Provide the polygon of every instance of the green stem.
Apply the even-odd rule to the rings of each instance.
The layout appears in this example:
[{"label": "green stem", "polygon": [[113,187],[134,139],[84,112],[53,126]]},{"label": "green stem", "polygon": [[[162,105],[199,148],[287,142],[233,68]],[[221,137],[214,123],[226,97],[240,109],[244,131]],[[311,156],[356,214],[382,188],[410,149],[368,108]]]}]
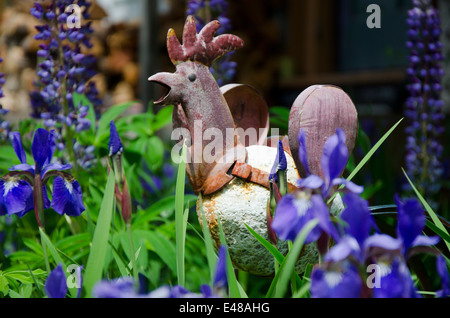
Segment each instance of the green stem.
[{"label": "green stem", "polygon": [[[295,294],[297,290],[296,274],[295,270],[294,270],[291,277],[291,286],[292,294]],[[288,241],[288,246],[290,252],[292,249],[292,241]]]},{"label": "green stem", "polygon": [[131,223],[127,223],[126,225],[129,241],[130,251],[131,257],[131,261],[134,279],[135,281],[135,286],[138,286],[139,282],[138,270],[136,261],[135,256],[135,252],[132,233],[132,228]]},{"label": "green stem", "polygon": [[279,191],[282,197],[283,196],[287,193],[288,193],[287,176],[287,171],[285,170],[281,170],[277,172],[277,174],[279,181]]},{"label": "green stem", "polygon": [[43,237],[44,230],[45,229],[41,228],[43,230],[38,232],[40,232],[41,243],[43,250],[43,252],[45,263],[47,273],[50,273],[50,265],[48,257],[47,248],[45,241],[45,240]]},{"label": "green stem", "polygon": [[33,198],[35,215],[37,223],[39,227],[40,228],[44,228],[44,216],[43,209],[44,211],[43,200],[43,191],[41,177],[39,173],[38,173],[34,176],[33,183]]},{"label": "green stem", "polygon": [[50,273],[50,266],[47,252],[47,248],[42,233],[46,232],[45,231],[44,224],[44,215],[43,192],[43,188],[40,173],[36,173],[33,180],[33,196],[35,215],[38,226],[42,231],[40,231],[41,235],[41,246],[42,244],[44,258],[47,272]]}]

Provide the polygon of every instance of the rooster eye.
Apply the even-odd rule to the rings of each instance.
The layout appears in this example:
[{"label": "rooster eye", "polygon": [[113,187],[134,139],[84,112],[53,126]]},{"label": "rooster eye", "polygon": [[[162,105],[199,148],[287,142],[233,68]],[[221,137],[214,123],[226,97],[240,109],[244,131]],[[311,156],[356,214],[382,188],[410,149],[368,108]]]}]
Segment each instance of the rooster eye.
[{"label": "rooster eye", "polygon": [[196,80],[196,74],[192,73],[188,75],[188,79],[193,82],[194,81]]}]

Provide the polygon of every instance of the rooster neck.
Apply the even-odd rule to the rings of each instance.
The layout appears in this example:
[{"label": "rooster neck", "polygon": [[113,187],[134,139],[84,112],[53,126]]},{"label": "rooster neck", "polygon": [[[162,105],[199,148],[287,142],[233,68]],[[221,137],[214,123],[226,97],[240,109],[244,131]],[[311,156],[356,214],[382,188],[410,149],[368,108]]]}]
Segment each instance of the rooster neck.
[{"label": "rooster neck", "polygon": [[188,80],[181,85],[172,87],[171,95],[178,98],[181,108],[176,109],[174,116],[184,115],[182,119],[173,122],[182,122],[183,126],[190,131],[191,142],[188,152],[187,174],[195,191],[210,192],[220,188],[233,178],[226,173],[236,161],[245,162],[246,154],[245,147],[240,143],[232,114],[222,93],[217,83],[207,67],[199,63],[187,62],[178,64],[176,74],[181,78],[189,78],[189,74],[195,74],[195,78],[192,82]]}]

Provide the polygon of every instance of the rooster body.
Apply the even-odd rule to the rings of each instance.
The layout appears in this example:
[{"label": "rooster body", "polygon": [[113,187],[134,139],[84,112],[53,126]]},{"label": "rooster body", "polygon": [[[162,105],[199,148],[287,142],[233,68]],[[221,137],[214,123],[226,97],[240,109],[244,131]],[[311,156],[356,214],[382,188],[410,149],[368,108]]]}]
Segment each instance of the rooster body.
[{"label": "rooster body", "polygon": [[[219,57],[242,46],[243,42],[239,37],[227,34],[213,37],[219,26],[218,20],[210,22],[197,34],[194,19],[188,16],[183,33],[183,46],[178,40],[173,30],[169,30],[167,38],[168,54],[177,70],[173,73],[158,73],[150,77],[149,81],[158,83],[166,88],[166,94],[154,104],[174,104],[173,127],[187,130],[191,136],[187,151],[186,173],[194,192],[200,196],[202,204],[197,204],[197,211],[200,223],[204,212],[213,239],[218,247],[220,243],[218,221],[222,225],[231,259],[238,268],[257,275],[270,276],[274,273],[273,257],[249,231],[246,224],[267,240],[270,240],[268,224],[269,174],[276,159],[278,142],[266,138],[268,130],[268,108],[261,96],[251,87],[239,84],[220,88],[209,70],[211,63]],[[324,142],[341,126],[346,132],[349,151],[353,150],[357,128],[357,114],[350,99],[340,88],[329,86],[314,86],[301,93],[293,104],[289,121],[289,137],[281,137],[287,161],[287,179],[290,189],[294,188],[299,177],[305,177],[303,168],[298,159],[298,143],[297,138],[300,126],[307,131],[308,159],[312,174],[321,175],[320,157]],[[297,271],[302,272],[306,264],[317,262],[317,252],[314,246],[306,246],[297,264]],[[251,128],[257,129],[257,140],[245,141],[245,130]],[[283,253],[287,252],[287,243],[277,239],[277,247]],[[205,138],[212,130],[221,138]],[[204,158],[205,153],[213,153],[213,160]]]}]

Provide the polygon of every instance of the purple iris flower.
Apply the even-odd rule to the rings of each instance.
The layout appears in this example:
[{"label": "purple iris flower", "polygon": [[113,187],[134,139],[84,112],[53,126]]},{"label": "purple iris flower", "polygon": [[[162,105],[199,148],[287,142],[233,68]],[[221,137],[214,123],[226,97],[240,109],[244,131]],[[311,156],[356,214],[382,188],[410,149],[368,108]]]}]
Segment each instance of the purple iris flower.
[{"label": "purple iris flower", "polygon": [[[35,132],[31,148],[32,155],[35,163],[33,166],[27,163],[26,155],[22,145],[20,133],[16,132],[12,133],[12,142],[13,148],[21,163],[10,168],[10,172],[0,179],[0,213],[11,215],[15,214],[21,217],[34,208],[39,209],[52,208],[61,215],[66,214],[70,216],[79,216],[85,209],[82,200],[81,188],[78,182],[69,174],[63,171],[71,168],[70,164],[53,163],[52,159],[56,147],[54,134],[44,129],[40,128]],[[48,199],[45,185],[51,176],[55,177],[53,184],[52,201]]]},{"label": "purple iris flower", "polygon": [[[321,165],[324,177],[324,179],[316,175],[308,175],[305,179],[299,179],[298,184],[299,188],[321,189],[322,195],[325,199],[329,196],[332,188],[337,185],[343,185],[350,191],[356,193],[363,193],[363,187],[357,185],[352,182],[340,177],[346,166],[349,157],[349,153],[345,143],[346,137],[344,131],[338,127],[335,134],[329,137],[325,143],[323,148],[323,152],[321,160]],[[309,174],[309,167],[307,159],[306,138],[304,130],[300,129],[298,140],[300,145],[299,150],[299,158],[308,174]]]},{"label": "purple iris flower", "polygon": [[118,278],[110,281],[104,280],[96,284],[93,290],[93,295],[97,298],[138,298],[139,296],[134,289],[134,280],[129,277],[124,278]]},{"label": "purple iris flower", "polygon": [[200,286],[200,291],[203,298],[215,298],[225,296],[227,292],[228,282],[226,270],[227,255],[226,246],[220,245],[218,253],[218,260],[216,265],[215,274],[212,287],[208,284],[204,284]]},{"label": "purple iris flower", "polygon": [[411,249],[417,246],[429,246],[437,244],[440,240],[439,236],[429,237],[421,234],[425,226],[426,220],[421,204],[415,199],[408,199],[404,202],[401,201],[396,194],[395,199],[398,211],[397,232],[397,237],[403,242],[403,253],[406,259],[411,250]]},{"label": "purple iris flower", "polygon": [[212,288],[208,285],[202,285],[200,288],[201,293],[194,293],[180,285],[171,286],[165,285],[158,288],[148,293],[143,290],[138,291],[135,287],[134,280],[130,277],[121,277],[111,280],[102,280],[95,285],[93,289],[93,295],[97,298],[206,298],[217,297],[221,295],[221,291],[227,287],[226,264],[226,248],[222,245],[219,249],[218,258],[215,275]]},{"label": "purple iris flower", "polygon": [[215,275],[213,284],[214,288],[220,289],[221,288],[226,288],[228,284],[227,276],[226,271],[226,259],[227,261],[226,254],[226,247],[222,245],[219,247],[218,256],[218,260],[216,266]]},{"label": "purple iris flower", "polygon": [[322,268],[316,268],[313,272],[311,278],[311,285],[310,292],[312,298],[360,298],[363,284],[356,268],[349,263],[343,263],[345,264],[334,265],[333,268],[326,270]]},{"label": "purple iris flower", "polygon": [[379,264],[379,268],[381,268],[381,273],[376,273],[380,276],[379,281],[379,285],[373,288],[372,298],[416,298],[420,297],[415,287],[409,270],[405,262],[396,257],[390,264]]},{"label": "purple iris flower", "polygon": [[119,135],[116,128],[115,124],[112,120],[110,123],[110,137],[108,146],[109,152],[109,156],[112,156],[118,154],[122,154],[123,150],[123,146]]},{"label": "purple iris flower", "polygon": [[441,281],[442,289],[436,292],[437,297],[450,297],[450,276],[447,267],[445,259],[442,255],[439,255],[436,261],[437,271],[441,279]]},{"label": "purple iris flower", "polygon": [[45,290],[49,298],[64,298],[68,290],[67,286],[66,277],[63,269],[60,263],[55,269],[50,272],[47,278],[45,285]]},{"label": "purple iris flower", "polygon": [[282,142],[283,141],[279,140],[277,150],[276,160],[275,160],[270,173],[269,178],[270,179],[274,178],[275,181],[277,181],[277,172],[279,171],[283,171],[287,169],[287,162],[284,151]]},{"label": "purple iris flower", "polygon": [[339,238],[336,230],[330,219],[330,213],[328,208],[320,195],[313,195],[310,197],[300,191],[298,194],[286,194],[279,202],[276,207],[272,227],[278,237],[284,240],[294,240],[303,227],[311,220],[317,218],[319,221],[318,225],[312,229],[305,240],[305,244],[307,244],[317,240],[323,232],[325,232],[336,240]]},{"label": "purple iris flower", "polygon": [[325,260],[337,262],[342,260],[351,255],[356,258],[359,262],[363,262],[371,256],[372,250],[384,251],[388,251],[392,252],[397,251],[402,253],[405,259],[414,251],[414,247],[419,246],[430,246],[439,243],[439,236],[431,237],[420,235],[425,225],[425,216],[420,204],[416,199],[409,199],[403,203],[395,196],[398,211],[397,234],[397,239],[386,234],[376,233],[370,235],[370,231],[377,228],[368,208],[367,201],[352,193],[347,193],[344,197],[344,201],[346,208],[341,215],[342,220],[347,223],[345,233],[336,245],[332,247],[326,256]]},{"label": "purple iris flower", "polygon": [[401,240],[395,239],[388,235],[377,232],[371,235],[373,229],[378,230],[369,209],[368,202],[357,195],[349,192],[343,198],[346,207],[341,214],[341,219],[346,223],[342,230],[343,234],[336,244],[329,250],[325,257],[325,261],[339,262],[349,257],[356,259],[359,263],[363,263],[369,256],[372,249],[388,251],[400,250],[402,245]]},{"label": "purple iris flower", "polygon": [[172,287],[165,285],[158,288],[148,293],[136,291],[134,284],[134,280],[130,277],[121,277],[111,280],[103,280],[96,284],[93,289],[93,294],[95,298],[199,298],[203,295],[193,293],[182,286],[177,285]]}]

